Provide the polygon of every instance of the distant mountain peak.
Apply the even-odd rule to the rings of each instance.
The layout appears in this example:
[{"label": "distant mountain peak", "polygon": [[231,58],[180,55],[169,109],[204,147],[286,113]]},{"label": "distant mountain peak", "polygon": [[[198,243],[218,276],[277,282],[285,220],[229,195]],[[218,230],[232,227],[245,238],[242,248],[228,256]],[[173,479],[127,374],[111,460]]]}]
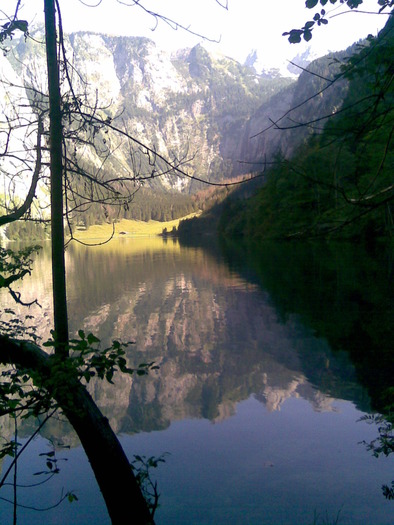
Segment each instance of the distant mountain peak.
[{"label": "distant mountain peak", "polygon": [[320,55],[312,50],[311,45],[299,52],[290,60],[282,60],[274,63],[271,58],[262,54],[256,49],[252,49],[244,61],[244,65],[251,68],[259,75],[265,78],[289,77],[293,78],[298,77],[302,70],[301,68],[305,68]]}]

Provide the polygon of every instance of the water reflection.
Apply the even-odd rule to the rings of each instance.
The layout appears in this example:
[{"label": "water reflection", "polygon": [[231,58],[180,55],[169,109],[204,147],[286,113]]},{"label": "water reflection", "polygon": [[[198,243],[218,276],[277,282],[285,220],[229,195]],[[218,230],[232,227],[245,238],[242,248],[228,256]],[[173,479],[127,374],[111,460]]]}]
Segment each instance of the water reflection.
[{"label": "water reflection", "polygon": [[[381,497],[378,468],[356,443],[369,437],[355,422],[362,410],[369,410],[369,398],[356,377],[360,369],[352,364],[344,347],[333,350],[327,339],[330,334],[306,321],[305,310],[314,313],[319,307],[327,321],[336,319],[330,308],[341,303],[333,301],[333,287],[322,269],[321,291],[317,293],[303,275],[309,269],[305,261],[295,269],[287,266],[276,250],[265,254],[264,271],[256,264],[254,277],[237,258],[237,252],[227,253],[227,261],[199,248],[185,248],[174,242],[163,243],[162,239],[122,240],[91,249],[72,244],[66,252],[68,279],[70,327],[73,331],[83,328],[96,334],[105,344],[115,338],[133,342],[126,355],[130,366],[152,360],[160,365],[160,371],[143,378],[117,376],[114,387],[101,381],[91,385],[93,395],[116,431],[124,435],[124,444],[129,453],[161,454],[167,451],[173,453],[159,480],[163,493],[163,506],[158,523],[306,523],[313,522],[313,509],[338,511],[344,501],[351,510],[349,523],[366,523],[362,514],[368,506],[376,510]],[[45,248],[30,278],[23,281],[20,291],[31,296],[36,294],[43,307],[35,312],[42,337],[50,327],[49,258]],[[52,421],[45,431],[47,436],[76,445],[72,432]],[[379,523],[391,523],[384,508],[379,511]],[[285,308],[280,300],[289,301],[291,297],[298,307]],[[107,523],[92,510],[95,523]],[[313,303],[302,302],[304,296],[313,299]],[[256,283],[263,279],[264,289]]]},{"label": "water reflection", "polygon": [[[192,417],[218,421],[233,414],[237,403],[253,395],[271,411],[278,410],[286,399],[299,396],[309,401],[315,410],[331,410],[333,398],[350,399],[365,410],[369,401],[355,379],[355,370],[345,354],[333,354],[325,339],[317,337],[294,316],[284,319],[280,317],[268,294],[233,271],[220,259],[199,248],[181,248],[177,242],[164,243],[160,238],[114,241],[104,246],[89,248],[74,244],[67,249],[67,262],[70,329],[75,332],[82,327],[98,336],[105,345],[115,338],[136,343],[129,347],[127,357],[130,365],[153,360],[160,366],[160,371],[140,380],[118,375],[115,388],[99,381],[92,386],[95,399],[108,416],[116,431],[129,433],[167,428],[172,421]],[[30,281],[23,282],[27,294],[38,293],[46,322],[39,325],[42,332],[48,329],[51,317],[48,290],[49,259],[45,248]]]},{"label": "water reflection", "polygon": [[[248,276],[252,282],[258,282],[269,294],[279,316],[285,320],[296,314],[303,325],[310,327],[318,336],[326,338],[336,357],[345,349],[355,366],[358,381],[368,390],[374,410],[386,412],[390,404],[394,406],[393,388],[394,355],[393,351],[394,329],[394,270],[392,249],[379,245],[374,252],[368,252],[363,246],[344,243],[333,244],[267,243],[260,246],[251,244],[242,246],[233,244],[225,246],[227,263],[237,271]],[[323,384],[319,376],[323,367],[315,365],[305,354],[302,358],[303,369],[310,381],[320,383],[325,392],[334,386]],[[337,397],[347,398],[346,385],[334,387]]]}]

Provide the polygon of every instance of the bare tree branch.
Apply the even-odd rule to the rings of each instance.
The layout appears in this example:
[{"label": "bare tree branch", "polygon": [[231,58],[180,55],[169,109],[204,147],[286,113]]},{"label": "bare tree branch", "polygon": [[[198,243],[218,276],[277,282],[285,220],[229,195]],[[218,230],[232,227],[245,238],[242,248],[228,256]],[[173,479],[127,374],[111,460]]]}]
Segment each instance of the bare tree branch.
[{"label": "bare tree branch", "polygon": [[36,157],[36,163],[34,172],[32,176],[30,187],[29,191],[23,204],[16,210],[8,214],[0,216],[0,226],[13,222],[20,219],[24,215],[30,210],[32,203],[36,193],[37,185],[40,176],[42,165],[41,166],[42,156],[41,141],[43,133],[43,125],[40,117],[38,121],[37,134]]}]

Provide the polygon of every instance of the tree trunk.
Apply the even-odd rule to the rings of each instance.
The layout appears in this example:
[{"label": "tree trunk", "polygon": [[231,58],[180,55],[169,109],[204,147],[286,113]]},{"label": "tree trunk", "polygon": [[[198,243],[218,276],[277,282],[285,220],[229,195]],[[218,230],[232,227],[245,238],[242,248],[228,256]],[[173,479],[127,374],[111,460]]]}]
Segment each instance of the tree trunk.
[{"label": "tree trunk", "polygon": [[[145,525],[153,523],[145,500],[137,483],[127,458],[107,419],[103,416],[84,386],[79,381],[77,377],[66,377],[67,384],[59,384],[59,377],[54,381],[49,381],[51,376],[50,357],[37,347],[25,344],[19,344],[19,353],[22,358],[18,363],[24,367],[29,367],[26,361],[31,362],[33,370],[39,371],[42,381],[42,387],[46,388],[59,405],[77,433],[91,465],[104,498],[113,524],[120,525]],[[64,251],[63,200],[63,136],[58,51],[56,39],[55,0],[44,0],[47,64],[49,101],[50,137],[51,221],[52,266],[55,341],[57,345],[54,352],[67,356],[68,326],[65,264]],[[18,344],[8,341],[8,346],[13,343],[14,347],[8,358],[15,360]]]},{"label": "tree trunk", "polygon": [[73,377],[68,374],[63,384],[59,384],[59,377],[53,380],[51,364],[51,357],[34,344],[15,341],[0,335],[0,362],[7,364],[13,364],[28,373],[30,369],[35,371],[35,378],[39,374],[40,381],[39,388],[45,388],[58,404],[70,422],[77,434],[88,458],[103,496],[113,525],[150,525],[154,524],[145,500],[137,483],[128,460],[115,434],[86,389],[79,381],[77,377]]},{"label": "tree trunk", "polygon": [[62,142],[63,137],[62,126],[61,96],[60,92],[59,63],[57,54],[55,0],[44,0],[46,41],[48,88],[49,96],[50,142],[49,146],[50,152],[51,209],[51,234],[52,256],[53,300],[55,340],[59,345],[55,351],[63,353],[67,352],[66,346],[68,342],[68,324],[64,246],[63,205],[63,175]]}]

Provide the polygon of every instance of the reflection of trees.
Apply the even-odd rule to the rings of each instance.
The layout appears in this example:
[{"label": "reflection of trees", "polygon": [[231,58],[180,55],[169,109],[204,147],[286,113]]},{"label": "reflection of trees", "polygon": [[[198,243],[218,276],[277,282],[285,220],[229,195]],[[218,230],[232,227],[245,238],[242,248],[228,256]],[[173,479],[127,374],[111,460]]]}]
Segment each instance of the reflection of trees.
[{"label": "reflection of trees", "polygon": [[[97,259],[92,257],[87,266],[84,250],[78,249],[72,255],[75,287],[85,286],[89,279],[86,268],[99,264],[100,281],[106,283],[100,297],[90,298],[87,290],[84,301],[91,301],[90,315],[84,321],[87,328],[97,333],[104,340],[116,337],[126,340],[136,340],[128,357],[136,363],[145,360],[153,360],[161,365],[158,374],[122,387],[113,397],[113,401],[128,409],[122,423],[118,422],[115,427],[128,432],[166,428],[172,420],[187,417],[203,417],[214,420],[226,417],[232,413],[237,402],[254,394],[271,409],[277,409],[284,400],[292,396],[306,397],[318,411],[329,408],[329,398],[318,391],[321,382],[329,382],[335,368],[342,368],[342,379],[336,381],[338,385],[347,384],[347,398],[360,399],[352,368],[343,358],[339,366],[332,357],[328,345],[306,331],[293,319],[285,323],[279,321],[275,310],[258,287],[244,283],[224,265],[200,249],[180,249],[176,243],[166,250],[162,244],[152,251],[147,245],[141,250],[125,251],[126,244],[98,252]],[[313,388],[306,380],[299,354],[300,350],[313,355],[313,362],[324,370],[315,373],[316,381]],[[97,396],[102,396],[105,404],[111,405],[109,397],[98,384]],[[330,396],[336,396],[336,388],[331,388]],[[112,268],[116,268],[116,279],[112,275]]]},{"label": "reflection of trees", "polygon": [[[236,403],[254,394],[270,410],[277,410],[285,400],[291,397],[302,397],[308,400],[316,410],[329,410],[333,397],[343,397],[361,402],[363,394],[355,382],[353,370],[344,356],[333,357],[327,344],[303,328],[295,318],[280,320],[267,295],[256,286],[247,283],[212,256],[200,249],[181,249],[177,243],[120,240],[105,247],[94,249],[72,246],[66,251],[69,276],[70,326],[78,327],[82,324],[105,342],[114,338],[136,341],[129,349],[128,358],[131,365],[145,361],[156,361],[160,366],[160,371],[142,379],[120,376],[115,379],[115,388],[100,382],[90,386],[94,397],[117,431],[132,432],[165,428],[174,420],[192,417],[219,420],[234,414]],[[81,312],[89,312],[82,321]]]},{"label": "reflection of trees", "polygon": [[[392,348],[393,334],[393,295],[392,262],[385,250],[368,253],[362,247],[343,244],[326,245],[266,243],[261,247],[249,245],[248,273],[253,266],[255,272],[254,280],[259,282],[270,295],[272,301],[283,320],[296,314],[305,325],[311,327],[318,336],[325,337],[334,351],[335,358],[326,365],[327,356],[309,350],[305,345],[298,349],[303,372],[310,382],[319,386],[322,391],[346,399],[352,399],[354,392],[346,379],[349,355],[354,364],[358,380],[366,387],[374,409],[382,411],[388,403],[387,393],[393,384],[392,371],[394,367]],[[242,273],[245,269],[244,252],[238,251],[236,245],[227,250],[228,261]],[[360,388],[357,402],[361,409],[367,410],[365,394]]]},{"label": "reflection of trees", "polygon": [[[15,292],[20,293],[26,303],[34,303],[27,309],[20,304],[15,302],[6,289],[0,289],[1,311],[2,321],[7,322],[12,318],[12,314],[7,314],[6,309],[8,308],[16,312],[19,318],[24,320],[24,326],[35,326],[37,335],[45,339],[49,338],[49,333],[52,326],[52,306],[50,293],[51,289],[50,268],[50,252],[48,244],[46,248],[42,249],[39,256],[32,255],[34,261],[32,274],[25,275],[22,280],[15,282],[13,286]],[[13,249],[23,248],[23,245],[13,244]],[[25,320],[26,314],[34,318]],[[35,303],[36,299],[40,305]]]}]

